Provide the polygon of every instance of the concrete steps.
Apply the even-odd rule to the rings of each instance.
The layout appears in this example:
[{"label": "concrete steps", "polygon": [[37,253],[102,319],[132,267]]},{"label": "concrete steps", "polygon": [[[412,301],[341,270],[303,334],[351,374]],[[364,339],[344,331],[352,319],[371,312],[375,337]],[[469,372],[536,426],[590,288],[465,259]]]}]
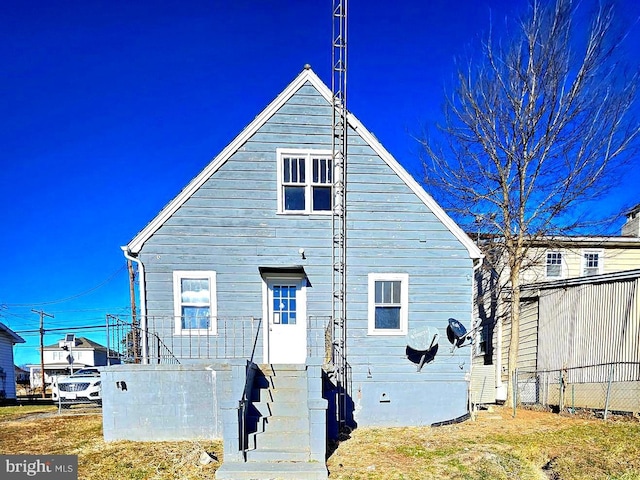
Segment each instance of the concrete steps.
[{"label": "concrete steps", "polygon": [[318,462],[299,462],[289,463],[257,462],[245,463],[235,462],[233,463],[225,463],[220,467],[216,473],[216,480],[256,480],[260,479],[297,480],[326,480],[328,477],[326,466],[322,463]]},{"label": "concrete steps", "polygon": [[[251,434],[249,438],[249,446],[253,446],[254,450],[273,450],[278,449],[284,451],[289,451],[296,452],[300,451],[305,452],[308,456],[309,450],[305,446],[309,441],[309,430],[300,432],[283,430],[277,431],[272,431],[267,429],[263,432]],[[299,460],[298,456],[296,454],[296,460]]]},{"label": "concrete steps", "polygon": [[260,372],[254,380],[254,386],[250,396],[251,402],[247,424],[253,426],[255,431],[248,435],[247,442],[246,461],[225,462],[216,473],[217,480],[295,479],[300,480],[326,480],[329,476],[324,462],[311,461],[311,437],[307,373],[305,365],[260,365]]}]

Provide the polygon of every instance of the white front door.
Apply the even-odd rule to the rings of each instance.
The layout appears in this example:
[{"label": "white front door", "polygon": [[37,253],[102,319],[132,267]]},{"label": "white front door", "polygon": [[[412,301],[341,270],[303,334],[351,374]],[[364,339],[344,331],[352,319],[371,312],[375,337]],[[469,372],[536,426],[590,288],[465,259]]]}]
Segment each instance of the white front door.
[{"label": "white front door", "polygon": [[307,350],[306,287],[306,279],[297,277],[269,278],[265,281],[266,289],[265,294],[266,306],[265,310],[267,319],[265,331],[265,363],[280,364],[301,364],[306,362]]}]

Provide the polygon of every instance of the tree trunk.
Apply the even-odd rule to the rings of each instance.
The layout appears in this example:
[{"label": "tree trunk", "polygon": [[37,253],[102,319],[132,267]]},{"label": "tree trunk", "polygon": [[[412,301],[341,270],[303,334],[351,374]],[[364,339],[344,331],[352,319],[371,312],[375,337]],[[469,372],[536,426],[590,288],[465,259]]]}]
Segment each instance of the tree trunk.
[{"label": "tree trunk", "polygon": [[517,263],[510,268],[510,289],[511,293],[510,314],[511,325],[508,355],[508,376],[507,405],[513,401],[514,388],[517,388],[513,380],[515,371],[516,371],[519,352],[520,310],[520,265]]}]

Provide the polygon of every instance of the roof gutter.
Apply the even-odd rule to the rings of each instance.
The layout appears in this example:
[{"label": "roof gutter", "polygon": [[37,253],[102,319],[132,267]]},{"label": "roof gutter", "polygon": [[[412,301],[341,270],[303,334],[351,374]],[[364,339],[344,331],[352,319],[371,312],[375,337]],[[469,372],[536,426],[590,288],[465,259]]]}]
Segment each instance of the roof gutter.
[{"label": "roof gutter", "polygon": [[138,257],[133,255],[128,246],[122,246],[121,248],[126,259],[136,263],[138,267],[139,279],[139,293],[140,315],[140,321],[141,337],[142,363],[149,364],[148,348],[146,332],[147,332],[147,320],[146,297],[146,289],[144,265]]}]

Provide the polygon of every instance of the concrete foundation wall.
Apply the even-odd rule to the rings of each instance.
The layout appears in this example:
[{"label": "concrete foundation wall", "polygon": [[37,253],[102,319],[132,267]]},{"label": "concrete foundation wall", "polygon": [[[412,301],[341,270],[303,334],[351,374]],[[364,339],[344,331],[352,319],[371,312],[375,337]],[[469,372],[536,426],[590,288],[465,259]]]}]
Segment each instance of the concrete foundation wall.
[{"label": "concrete foundation wall", "polygon": [[369,427],[390,427],[423,426],[456,419],[468,414],[468,381],[429,381],[425,379],[426,375],[422,375],[421,381],[374,382],[354,384],[355,420],[358,426]]},{"label": "concrete foundation wall", "polygon": [[101,369],[103,405],[103,428],[105,441],[127,440],[138,441],[166,441],[203,439],[208,440],[222,438],[222,421],[220,416],[218,403],[224,390],[224,379],[230,375],[230,366],[225,364],[192,364],[188,365],[116,365]]}]

